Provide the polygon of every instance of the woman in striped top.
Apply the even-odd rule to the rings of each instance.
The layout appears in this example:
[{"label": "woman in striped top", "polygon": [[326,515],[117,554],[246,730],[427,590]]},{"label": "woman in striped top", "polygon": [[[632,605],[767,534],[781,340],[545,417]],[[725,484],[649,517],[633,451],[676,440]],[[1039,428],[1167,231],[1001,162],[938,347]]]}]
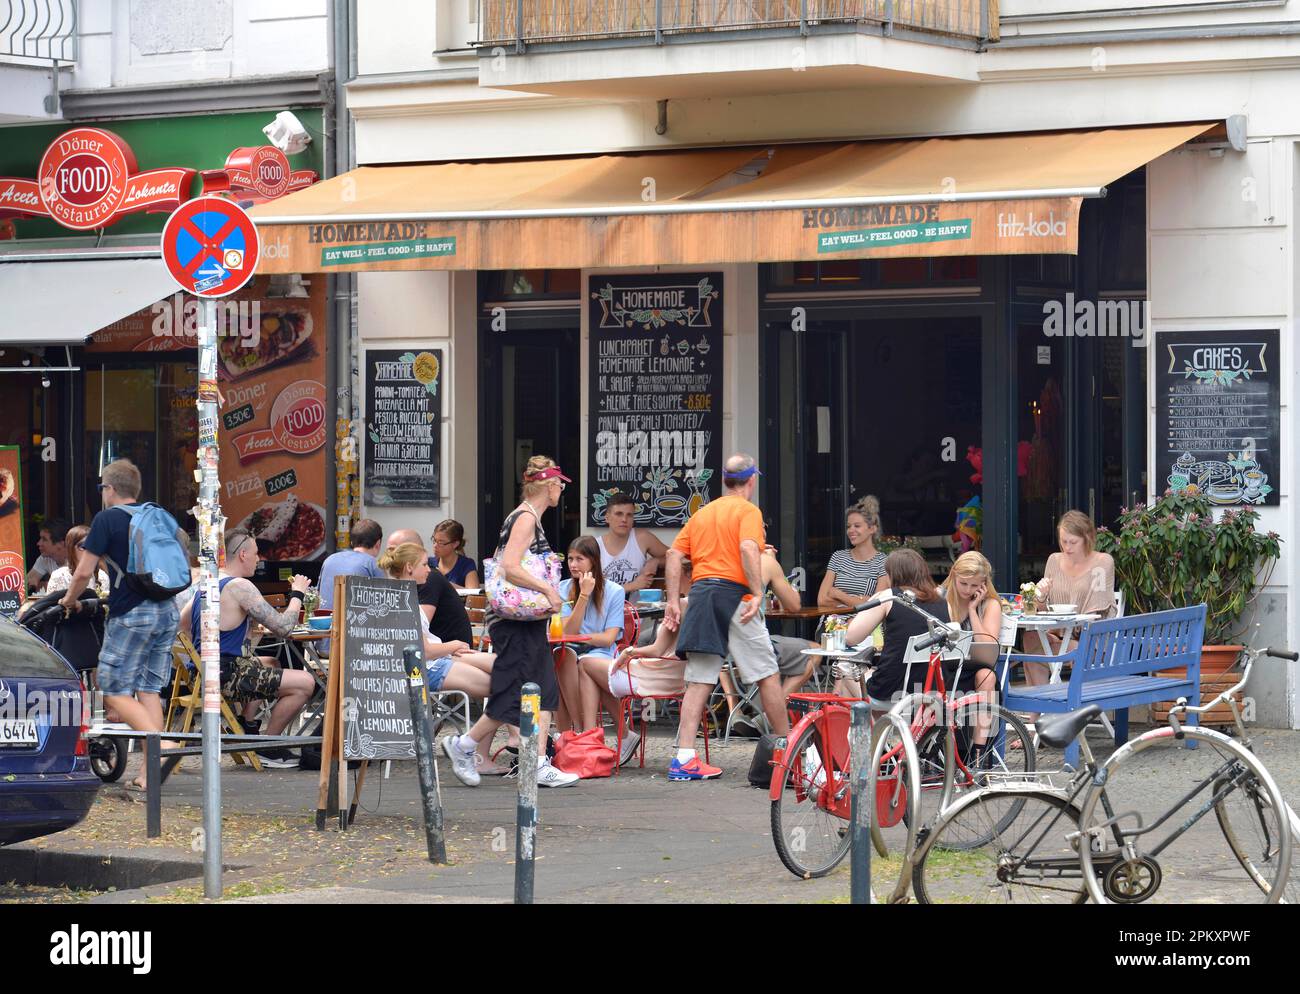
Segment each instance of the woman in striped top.
[{"label": "woman in striped top", "polygon": [[855,607],[873,595],[877,589],[885,589],[891,585],[885,568],[886,554],[877,551],[873,541],[880,533],[879,500],[873,496],[867,496],[846,510],[846,533],[851,548],[833,552],[818,594],[818,605],[822,607]]}]

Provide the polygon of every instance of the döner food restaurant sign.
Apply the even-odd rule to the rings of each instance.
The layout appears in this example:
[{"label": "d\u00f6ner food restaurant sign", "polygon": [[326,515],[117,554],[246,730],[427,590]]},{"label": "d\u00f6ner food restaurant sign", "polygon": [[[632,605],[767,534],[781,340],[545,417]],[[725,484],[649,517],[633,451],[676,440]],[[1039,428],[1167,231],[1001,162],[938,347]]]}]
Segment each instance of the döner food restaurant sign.
[{"label": "d\u00f6ner food restaurant sign", "polygon": [[[0,219],[44,216],[73,231],[89,231],[108,227],[127,215],[141,212],[170,213],[189,200],[196,170],[188,167],[168,167],[139,171],[135,153],[125,140],[109,130],[81,126],[65,132],[52,141],[41,158],[35,179],[0,177]],[[319,178],[313,170],[292,170],[284,153],[272,146],[233,149],[222,169],[203,171],[203,193],[224,193],[239,201],[259,203],[308,186]]]}]

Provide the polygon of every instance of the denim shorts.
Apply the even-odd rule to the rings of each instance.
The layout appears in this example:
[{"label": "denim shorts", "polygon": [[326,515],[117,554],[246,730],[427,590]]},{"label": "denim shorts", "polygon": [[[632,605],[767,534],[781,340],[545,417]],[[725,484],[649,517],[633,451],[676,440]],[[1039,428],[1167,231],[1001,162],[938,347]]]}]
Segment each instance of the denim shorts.
[{"label": "denim shorts", "polygon": [[110,615],[105,625],[104,641],[100,652],[97,676],[99,688],[105,695],[128,696],[140,692],[158,694],[169,679],[172,663],[172,648],[178,629],[178,611],[173,600],[161,601],[145,601],[121,615]]},{"label": "denim shorts", "polygon": [[425,678],[428,691],[433,692],[440,691],[453,662],[450,655],[433,660],[425,661],[426,673]]}]

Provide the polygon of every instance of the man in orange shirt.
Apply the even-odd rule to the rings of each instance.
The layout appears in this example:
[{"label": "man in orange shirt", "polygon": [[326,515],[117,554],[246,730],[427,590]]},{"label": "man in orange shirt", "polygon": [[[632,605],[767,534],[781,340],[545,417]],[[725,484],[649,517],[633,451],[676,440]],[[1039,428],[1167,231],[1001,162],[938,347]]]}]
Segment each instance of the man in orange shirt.
[{"label": "man in orange shirt", "polygon": [[[667,775],[670,780],[703,780],[718,777],[722,770],[702,763],[694,751],[694,741],[707,699],[718,680],[723,660],[729,653],[742,679],[758,685],[763,709],[776,736],[787,736],[789,728],[777,662],[769,635],[759,615],[763,592],[761,557],[766,535],[760,511],[752,501],[760,473],[751,456],[741,453],[729,457],[723,467],[724,496],[696,510],[667,553],[665,625],[671,630],[680,628],[676,652],[688,659],[685,674],[687,685],[681,710],[677,751]],[[681,615],[678,596],[683,558],[692,561],[693,581],[685,617]]]}]

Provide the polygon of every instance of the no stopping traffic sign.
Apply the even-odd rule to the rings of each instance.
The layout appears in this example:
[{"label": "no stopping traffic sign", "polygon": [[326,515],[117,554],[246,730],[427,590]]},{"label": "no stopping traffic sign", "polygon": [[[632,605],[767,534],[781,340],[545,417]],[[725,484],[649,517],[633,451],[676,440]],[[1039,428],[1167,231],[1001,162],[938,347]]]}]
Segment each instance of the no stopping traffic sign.
[{"label": "no stopping traffic sign", "polygon": [[251,219],[237,204],[220,197],[204,196],[188,201],[171,214],[163,230],[161,243],[162,257],[170,273],[182,290],[198,296],[211,298],[227,296],[242,288],[254,275],[260,250],[258,233]]}]

